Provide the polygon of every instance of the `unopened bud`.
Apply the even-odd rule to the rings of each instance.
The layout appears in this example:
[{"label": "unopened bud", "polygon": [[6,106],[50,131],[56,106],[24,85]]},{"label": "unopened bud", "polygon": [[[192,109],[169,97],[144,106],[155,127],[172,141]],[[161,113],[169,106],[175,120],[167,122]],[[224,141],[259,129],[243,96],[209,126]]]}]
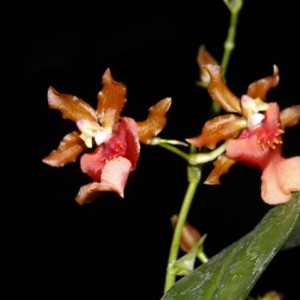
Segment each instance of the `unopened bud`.
[{"label": "unopened bud", "polygon": [[[183,228],[183,229],[180,242],[180,249],[186,253],[190,251],[197,243],[201,238],[202,237],[198,230],[190,224],[187,222],[186,222]],[[177,222],[178,218],[178,216],[177,215],[173,215],[171,219],[171,221],[174,228]]]},{"label": "unopened bud", "polygon": [[283,294],[280,293],[276,291],[269,291],[263,295],[261,299],[262,300],[283,300],[284,298]]}]

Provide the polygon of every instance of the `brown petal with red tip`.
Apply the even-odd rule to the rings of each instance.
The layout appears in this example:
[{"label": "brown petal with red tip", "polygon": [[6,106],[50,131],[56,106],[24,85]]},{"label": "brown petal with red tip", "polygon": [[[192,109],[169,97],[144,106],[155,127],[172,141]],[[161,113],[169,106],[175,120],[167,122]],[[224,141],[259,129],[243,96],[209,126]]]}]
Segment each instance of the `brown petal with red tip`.
[{"label": "brown petal with red tip", "polygon": [[210,81],[208,87],[208,91],[212,99],[222,107],[225,111],[230,112],[234,112],[241,113],[240,99],[231,92],[224,82],[222,75],[222,70],[220,66],[212,64],[208,64],[202,67],[209,73],[210,77]]},{"label": "brown petal with red tip", "polygon": [[235,138],[243,128],[247,127],[247,122],[244,117],[239,117],[233,114],[225,114],[227,115],[222,115],[214,118],[206,122],[202,129],[202,133],[197,137],[191,138],[186,139],[186,141],[195,146],[200,148],[202,147],[206,147],[210,149],[214,149],[219,142],[222,141],[227,140],[231,138]]},{"label": "brown petal with red tip", "polygon": [[87,103],[83,100],[78,98],[75,96],[67,94],[61,94],[52,87],[49,87],[48,92],[48,103],[51,109],[59,110],[62,114],[63,118],[71,120],[75,122],[81,119],[84,119],[92,121],[96,121],[96,113],[94,109]]},{"label": "brown petal with red tip", "polygon": [[281,126],[282,128],[294,126],[298,124],[300,120],[300,105],[295,105],[285,109],[280,112],[280,118]]},{"label": "brown petal with red tip", "polygon": [[220,155],[214,163],[214,168],[209,175],[205,181],[204,184],[213,185],[220,184],[220,180],[219,180],[222,175],[228,172],[232,165],[233,166],[236,162],[236,161],[227,157],[224,153],[223,155]]},{"label": "brown petal with red tip", "polygon": [[171,105],[171,98],[166,98],[161,100],[153,106],[150,107],[148,113],[148,118],[144,121],[140,122],[136,122],[137,124],[137,128],[139,139],[141,143],[148,144],[154,137],[158,135],[165,126],[167,121],[166,114],[169,109]]},{"label": "brown petal with red tip", "polygon": [[256,98],[260,98],[261,100],[265,100],[267,92],[272,88],[277,86],[279,82],[279,72],[278,68],[275,64],[274,67],[274,71],[272,76],[269,76],[258,80],[254,82],[248,86],[247,95],[254,99]]},{"label": "brown petal with red tip", "polygon": [[56,167],[61,167],[68,163],[73,162],[75,162],[79,154],[81,154],[85,149],[86,151],[86,147],[84,143],[80,138],[78,133],[74,131],[68,134],[63,138],[58,147],[57,150],[53,150],[49,155],[42,160],[45,163],[51,166]]},{"label": "brown petal with red tip", "polygon": [[125,84],[114,81],[109,68],[105,72],[102,78],[102,82],[103,86],[102,90],[98,94],[98,99],[97,116],[99,121],[103,127],[111,127],[119,121],[120,114],[126,102],[126,89]]}]

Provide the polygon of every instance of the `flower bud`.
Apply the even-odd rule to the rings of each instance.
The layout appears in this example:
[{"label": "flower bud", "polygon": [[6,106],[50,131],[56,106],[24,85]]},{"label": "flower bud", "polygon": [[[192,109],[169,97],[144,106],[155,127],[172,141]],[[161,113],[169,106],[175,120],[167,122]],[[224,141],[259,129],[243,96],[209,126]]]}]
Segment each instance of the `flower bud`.
[{"label": "flower bud", "polygon": [[261,299],[262,300],[283,300],[284,298],[284,296],[280,293],[276,291],[269,291],[263,295]]},{"label": "flower bud", "polygon": [[[187,222],[186,222],[183,228],[183,229],[180,242],[180,249],[186,253],[190,251],[197,243],[201,238],[202,237],[198,230],[190,224]],[[171,221],[174,228],[177,222],[178,218],[178,216],[177,215],[173,215],[171,219]]]}]

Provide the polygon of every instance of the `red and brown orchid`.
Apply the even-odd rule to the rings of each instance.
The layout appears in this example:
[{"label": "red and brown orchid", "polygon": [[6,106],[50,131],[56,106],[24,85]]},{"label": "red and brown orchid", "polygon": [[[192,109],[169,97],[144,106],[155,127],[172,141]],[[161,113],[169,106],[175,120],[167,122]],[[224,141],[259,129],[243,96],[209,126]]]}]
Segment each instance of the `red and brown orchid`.
[{"label": "red and brown orchid", "polygon": [[50,108],[59,110],[62,114],[63,118],[69,119],[76,122],[79,131],[74,131],[66,135],[60,143],[57,149],[52,151],[48,156],[43,159],[43,162],[54,167],[61,167],[73,161],[74,163],[81,154],[80,163],[82,171],[90,176],[94,181],[81,187],[75,199],[80,205],[95,200],[103,191],[112,191],[118,193],[122,198],[124,195],[124,190],[130,172],[135,170],[140,151],[140,143],[148,144],[155,136],[159,134],[166,124],[166,113],[170,107],[171,103],[171,98],[167,98],[163,99],[149,109],[148,117],[145,121],[137,122],[133,119],[128,117],[121,117],[121,112],[126,101],[126,88],[124,84],[114,81],[108,68],[102,78],[102,89],[98,94],[98,105],[96,110],[83,100],[71,95],[65,94],[61,94],[52,87],[48,88],[48,101]]},{"label": "red and brown orchid", "polygon": [[210,149],[215,149],[219,142],[227,141],[226,153],[220,155],[214,163],[214,168],[205,181],[206,184],[220,184],[219,178],[229,170],[231,166],[237,162],[241,162],[245,164],[262,170],[262,180],[261,195],[263,200],[267,203],[273,205],[288,202],[291,192],[300,191],[300,156],[293,157],[287,159],[282,156],[283,131],[287,127],[296,125],[300,119],[300,105],[295,105],[280,111],[277,103],[273,102],[269,103],[265,102],[266,95],[270,88],[277,86],[279,79],[278,69],[275,65],[273,75],[258,80],[249,85],[246,94],[239,98],[231,92],[224,82],[220,66],[213,64],[208,64],[203,67],[210,77],[208,87],[208,91],[212,99],[222,107],[228,114],[218,116],[206,122],[200,135],[193,138],[186,139],[189,143],[199,148],[206,147]]}]

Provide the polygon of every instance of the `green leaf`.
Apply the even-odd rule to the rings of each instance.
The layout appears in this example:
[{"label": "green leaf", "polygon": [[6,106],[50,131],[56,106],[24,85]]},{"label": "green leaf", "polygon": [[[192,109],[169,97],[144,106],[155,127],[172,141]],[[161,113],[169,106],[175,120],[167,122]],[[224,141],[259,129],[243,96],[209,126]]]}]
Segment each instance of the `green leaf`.
[{"label": "green leaf", "polygon": [[292,248],[299,247],[300,245],[300,216],[299,216],[293,231],[289,238],[281,250],[287,250]]},{"label": "green leaf", "polygon": [[262,273],[276,254],[288,239],[297,223],[300,212],[300,193],[294,193],[291,198],[287,203],[273,207],[253,230],[242,238],[223,250],[212,258],[206,263],[197,268],[193,272],[179,280],[164,294],[161,300],[222,300],[240,300],[245,299]]}]

